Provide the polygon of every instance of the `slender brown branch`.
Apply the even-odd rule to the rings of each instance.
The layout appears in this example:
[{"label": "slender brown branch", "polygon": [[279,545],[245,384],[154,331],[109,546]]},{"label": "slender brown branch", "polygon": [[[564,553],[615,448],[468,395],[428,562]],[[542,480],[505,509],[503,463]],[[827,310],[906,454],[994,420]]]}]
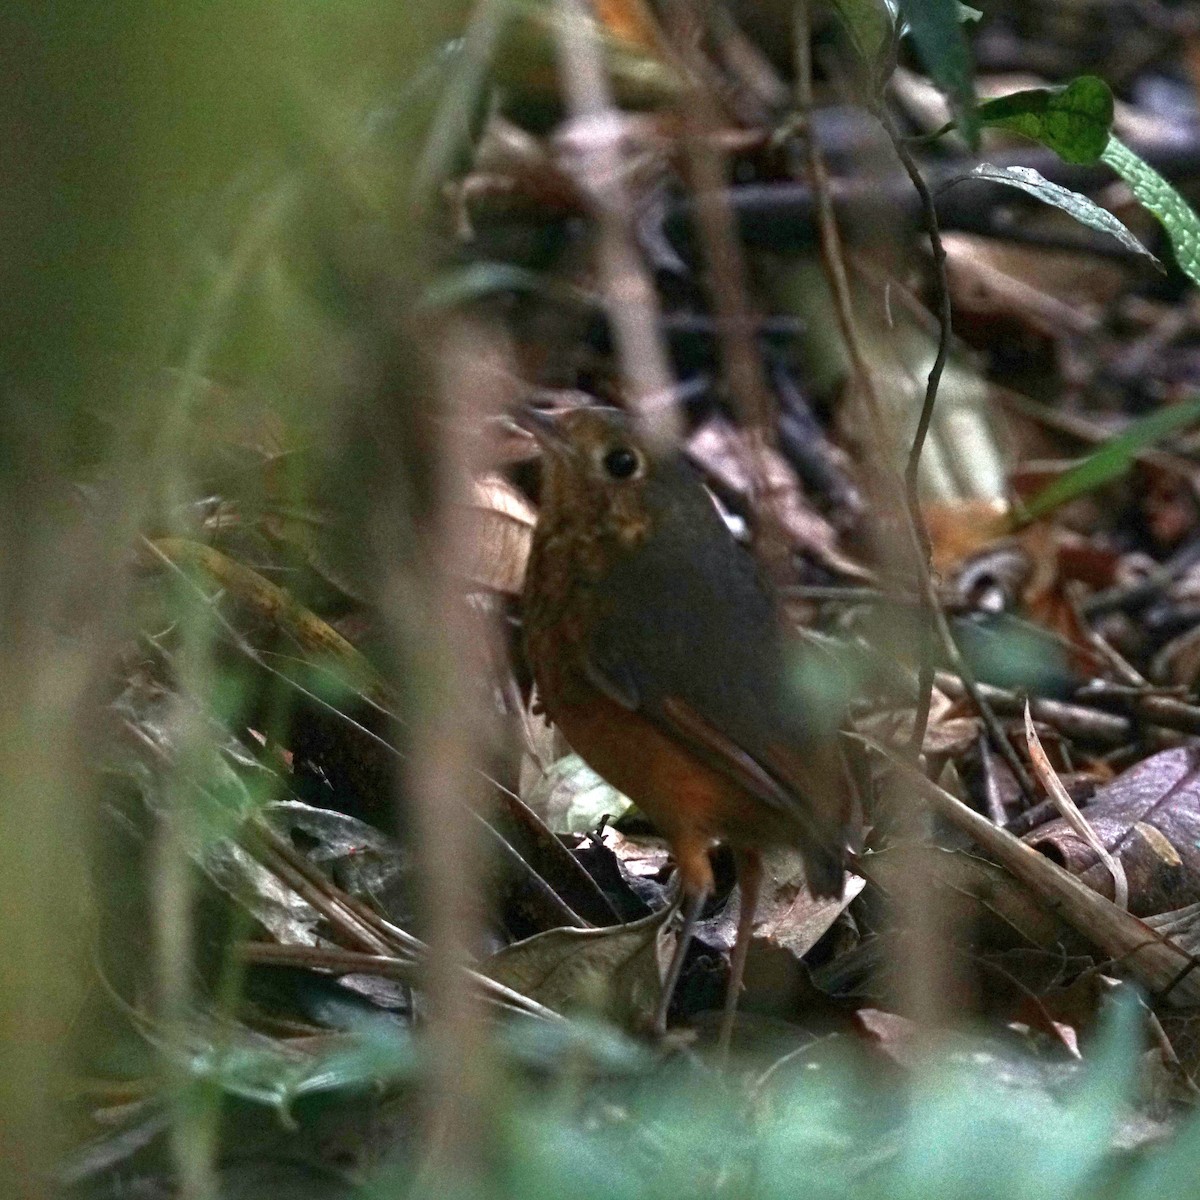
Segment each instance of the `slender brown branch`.
[{"label": "slender brown branch", "polygon": [[[822,262],[833,299],[839,328],[857,384],[865,401],[882,480],[891,506],[906,516],[911,549],[911,569],[918,579],[920,597],[927,605],[934,593],[927,556],[898,474],[874,371],[865,354],[856,321],[843,248],[834,210],[828,173],[820,147],[810,127],[805,136],[807,167],[816,210]],[[901,1003],[920,1024],[930,1027],[940,1024],[947,1015],[944,998],[950,987],[945,956],[937,951],[945,942],[947,914],[933,888],[929,869],[910,872],[900,882],[894,898],[899,924],[905,931],[903,948],[896,962],[902,992]],[[809,0],[798,0],[795,11],[796,100],[799,113],[806,122],[813,106]],[[918,693],[913,756],[919,753],[927,723],[932,688],[922,685]],[[913,805],[899,804],[896,808],[904,827],[900,836],[922,841],[922,815]],[[923,675],[932,652],[927,645],[922,654]]]},{"label": "slender brown branch", "polygon": [[481,427],[488,408],[502,409],[509,400],[505,359],[489,330],[464,322],[447,331],[439,348],[440,418],[436,425],[434,513],[424,530],[424,554],[408,572],[398,552],[393,574],[383,581],[386,614],[398,652],[414,659],[410,669],[421,683],[418,716],[413,723],[413,748],[400,781],[417,836],[424,921],[429,932],[424,977],[430,1012],[427,1026],[429,1071],[423,1144],[430,1187],[472,1189],[486,1176],[490,1150],[487,1137],[492,1079],[483,1011],[477,993],[463,982],[483,943],[483,846],[470,811],[486,802],[478,768],[490,735],[489,710],[480,681],[486,678],[491,632],[484,616],[465,603],[461,582],[471,558],[473,532],[467,502],[470,480],[483,469],[482,440],[454,435],[457,429]]},{"label": "slender brown branch", "polygon": [[[891,464],[893,455],[886,433],[886,423],[875,374],[864,352],[857,327],[840,233],[836,219],[828,173],[821,150],[810,129],[805,139],[807,165],[817,220],[822,260],[834,299],[838,324],[855,377],[866,403],[875,442],[875,452],[881,464]],[[914,757],[920,753],[928,723],[932,692],[932,646],[928,631],[936,604],[935,591],[929,568],[929,542],[920,513],[900,479],[893,482],[891,470],[884,468],[884,481],[895,488],[896,499],[905,510],[912,544],[912,569],[919,582],[918,594],[928,614],[923,629],[916,708],[909,748]],[[810,114],[813,102],[809,14],[806,0],[796,7],[796,91],[799,113]]]},{"label": "slender brown branch", "polygon": [[706,73],[698,45],[700,23],[698,11],[685,0],[675,0],[668,8],[672,41],[687,85],[680,113],[687,166],[695,202],[696,225],[708,267],[709,293],[716,315],[725,389],[749,438],[749,469],[752,509],[764,519],[756,531],[756,541],[768,566],[786,580],[787,537],[770,487],[764,451],[775,443],[775,406],[766,380],[756,336],[757,322],[747,294],[747,273],[730,199],[725,158],[718,139],[721,126],[721,111],[704,77]]},{"label": "slender brown branch", "polygon": [[[960,676],[997,750],[1002,754],[1030,803],[1037,799],[1033,781],[978,686],[959,649],[939,601],[931,575],[931,543],[920,506],[918,490],[920,460],[935,409],[939,386],[948,359],[952,335],[952,311],[944,245],[941,237],[933,195],[885,104],[878,104],[877,115],[920,200],[923,217],[930,240],[934,271],[934,288],[937,301],[939,333],[935,358],[928,375],[922,406],[905,469],[905,496],[912,524],[925,564],[921,573],[928,600],[928,608],[945,649]],[[932,694],[934,672],[932,649],[927,634],[922,640],[920,667],[920,696],[910,749],[914,754],[923,743]]]},{"label": "slender brown branch", "polygon": [[[906,464],[904,477],[906,501],[917,540],[929,573],[932,547],[921,510],[918,489],[920,459],[933,416],[939,385],[948,358],[952,328],[952,317],[944,246],[941,238],[932,194],[885,106],[879,104],[878,115],[895,151],[920,198],[925,222],[931,241],[939,316],[939,332],[936,356],[929,372],[921,410]],[[927,725],[933,686],[933,656],[929,635],[926,631],[921,638],[920,673],[920,693],[910,749],[915,754],[923,742]],[[951,653],[953,639],[943,615],[942,620],[936,622]],[[994,739],[995,717],[981,709],[981,713]],[[935,597],[930,600],[931,616],[937,605]]]},{"label": "slender brown branch", "polygon": [[697,49],[698,15],[694,7],[677,1],[669,6],[672,38],[688,83],[680,113],[683,125],[685,152],[696,209],[697,226],[711,279],[710,295],[717,318],[717,333],[722,349],[722,365],[727,389],[744,427],[768,445],[774,440],[774,406],[765,380],[755,336],[757,323],[747,296],[745,264],[730,201],[726,165],[717,138],[721,124],[719,107],[700,76]]},{"label": "slender brown branch", "polygon": [[[1115,747],[1128,743],[1135,734],[1134,724],[1127,717],[1065,702],[1032,697],[1029,701],[1034,719],[1053,728],[1066,737],[1097,746]],[[1012,691],[986,684],[976,684],[992,711],[1015,717],[1022,712],[1026,698]],[[935,676],[937,687],[952,699],[970,695],[962,680],[952,673],[938,671]]]},{"label": "slender brown branch", "polygon": [[928,552],[929,548],[928,533],[921,518],[917,490],[920,459],[932,420],[941,379],[948,359],[952,335],[952,309],[946,263],[947,258],[940,232],[934,198],[890,112],[881,104],[878,115],[898,157],[920,198],[923,217],[930,240],[934,272],[934,291],[937,301],[939,331],[936,356],[928,374],[922,407],[905,469],[905,482],[910,508],[917,516],[918,528]]},{"label": "slender brown branch", "polygon": [[[405,959],[391,955],[367,953],[335,947],[319,947],[258,942],[245,942],[237,949],[241,961],[247,963],[295,966],[341,974],[372,974],[406,984],[415,982],[421,967]],[[560,1014],[484,975],[471,971],[466,977],[480,994],[507,1010],[552,1021],[564,1020]]]},{"label": "slender brown branch", "polygon": [[673,400],[673,378],[660,334],[660,308],[658,297],[639,254],[634,237],[634,209],[625,184],[622,148],[623,119],[613,103],[594,14],[587,0],[556,0],[554,11],[561,86],[570,116],[566,134],[578,151],[577,178],[588,199],[597,228],[597,260],[606,307],[628,403],[644,437],[652,446],[665,447],[678,441],[682,425]]}]

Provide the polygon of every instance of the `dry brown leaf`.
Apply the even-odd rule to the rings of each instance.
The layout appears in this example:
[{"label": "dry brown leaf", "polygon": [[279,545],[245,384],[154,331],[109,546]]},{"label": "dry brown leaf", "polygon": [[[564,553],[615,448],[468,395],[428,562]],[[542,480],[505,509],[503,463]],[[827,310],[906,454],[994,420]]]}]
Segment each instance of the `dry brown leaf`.
[{"label": "dry brown leaf", "polygon": [[[865,578],[869,573],[840,553],[836,530],[809,502],[795,473],[780,453],[768,447],[755,447],[745,433],[724,420],[714,418],[701,425],[686,442],[686,453],[722,490],[748,502],[751,498],[770,510],[795,549],[808,553],[837,572],[855,578]],[[760,476],[763,494],[755,495]]]},{"label": "dry brown leaf", "polygon": [[1025,702],[1024,723],[1027,746],[1034,771],[1047,794],[1071,829],[1081,837],[1095,853],[1111,874],[1114,890],[1114,904],[1123,909],[1129,908],[1129,892],[1128,883],[1123,866],[1107,849],[1071,797],[1055,771],[1042,745],[1034,725],[1028,701]]},{"label": "dry brown leaf", "polygon": [[660,939],[675,908],[669,906],[641,920],[607,929],[553,929],[504,948],[484,963],[481,969],[486,976],[560,1013],[583,1010],[603,1013],[618,1021],[635,1026],[645,1023],[656,1010],[662,988]]},{"label": "dry brown leaf", "polygon": [[1194,970],[1195,959],[1172,940],[1157,933],[1141,919],[1120,908],[1024,842],[994,824],[910,766],[884,745],[861,739],[892,766],[902,780],[910,785],[931,808],[974,840],[1035,894],[1137,981],[1174,1008],[1200,1005],[1200,971]]},{"label": "dry brown leaf", "polygon": [[[1200,757],[1193,747],[1179,747],[1151,756],[1097,790],[1087,808],[1088,822],[1105,847],[1121,861],[1129,882],[1131,911],[1142,916],[1185,907],[1200,900]],[[1108,895],[1112,881],[1093,848],[1065,819],[1051,821],[1025,834],[1025,842],[1048,854],[1085,882]]]},{"label": "dry brown leaf", "polygon": [[856,875],[848,875],[842,898],[814,900],[804,883],[803,858],[798,851],[785,848],[771,851],[764,856],[764,875],[752,937],[788,952],[798,959],[807,954],[838,917],[861,892],[867,881]]},{"label": "dry brown leaf", "polygon": [[499,475],[489,474],[474,481],[470,510],[474,526],[471,561],[468,568],[468,579],[471,584],[508,595],[520,595],[537,517],[537,511],[517,488]]}]

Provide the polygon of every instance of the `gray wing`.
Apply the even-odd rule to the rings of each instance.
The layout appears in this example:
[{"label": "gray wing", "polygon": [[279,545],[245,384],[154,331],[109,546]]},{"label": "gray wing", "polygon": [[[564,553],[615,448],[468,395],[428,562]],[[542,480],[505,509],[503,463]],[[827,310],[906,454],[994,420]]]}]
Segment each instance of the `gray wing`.
[{"label": "gray wing", "polygon": [[834,736],[840,716],[789,685],[798,682],[771,596],[750,553],[736,544],[705,497],[703,511],[692,509],[650,557],[634,553],[611,569],[596,594],[598,616],[588,650],[588,675],[610,698],[670,729],[769,803],[795,813],[799,781],[777,763],[781,756]]}]

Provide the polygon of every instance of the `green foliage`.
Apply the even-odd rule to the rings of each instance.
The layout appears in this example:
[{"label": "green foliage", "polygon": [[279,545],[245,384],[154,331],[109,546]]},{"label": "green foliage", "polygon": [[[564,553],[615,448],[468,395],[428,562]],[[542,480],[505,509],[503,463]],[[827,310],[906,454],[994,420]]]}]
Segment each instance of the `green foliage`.
[{"label": "green foliage", "polygon": [[978,142],[979,120],[976,103],[973,62],[962,27],[960,5],[954,0],[899,0],[900,11],[908,23],[910,33],[921,59],[933,80],[949,97],[960,130],[973,147]]},{"label": "green foliage", "polygon": [[376,1029],[314,1041],[314,1047],[296,1048],[278,1039],[262,1037],[243,1029],[225,1032],[211,1040],[194,1043],[183,1064],[194,1086],[201,1089],[216,1088],[221,1094],[276,1109],[285,1118],[294,1102],[316,1095],[358,1092],[382,1083],[415,1077],[417,1061],[409,1034],[397,1023],[391,1030]]},{"label": "green foliage", "polygon": [[1107,84],[1096,76],[1081,76],[1062,88],[1041,88],[1018,92],[980,104],[978,111],[979,119],[984,127],[1008,130],[1040,142],[1056,152],[1065,161],[1078,164],[1094,163],[1100,159],[1109,140],[1113,114],[1113,96]]},{"label": "green foliage", "polygon": [[[832,1039],[782,1062],[755,1078],[724,1078],[685,1060],[652,1068],[656,1081],[589,1077],[586,1088],[556,1087],[544,1079],[522,1092],[506,1124],[507,1169],[479,1197],[561,1197],[567,1188],[576,1200],[672,1200],[681,1196],[751,1200],[953,1200],[972,1195],[997,1200],[1054,1200],[1095,1195],[1102,1186],[1110,1200],[1146,1200],[1169,1192],[1152,1191],[1197,1169],[1197,1130],[1187,1130],[1157,1170],[1118,1172],[1125,1157],[1113,1149],[1129,1116],[1137,1077],[1140,1012],[1132,994],[1113,1007],[1086,1066],[1054,1056],[1039,1059],[997,1042],[957,1040],[931,1053],[913,1077],[880,1073],[879,1066],[842,1039]],[[369,1189],[371,1197],[394,1197],[395,1189]]]},{"label": "green foliage", "polygon": [[1142,205],[1156,217],[1167,231],[1179,267],[1195,284],[1200,285],[1200,219],[1179,193],[1152,168],[1117,138],[1111,137],[1103,151],[1102,160],[1124,179]]},{"label": "green foliage", "polygon": [[1187,402],[1167,407],[1135,422],[1123,433],[1107,442],[1072,469],[1039,492],[1026,506],[1024,521],[1033,521],[1060,506],[1116,479],[1129,470],[1139,452],[1168,436],[1200,421],[1200,396]]},{"label": "green foliage", "polygon": [[892,43],[895,30],[891,6],[884,0],[832,0],[833,5],[846,27],[856,51],[867,65],[873,65],[881,59]]},{"label": "green foliage", "polygon": [[[979,105],[978,116],[984,127],[1006,129],[1043,143],[1067,162],[1078,164],[1106,163],[1127,183],[1142,206],[1152,213],[1167,231],[1179,268],[1200,286],[1200,219],[1178,192],[1118,138],[1112,135],[1113,99],[1108,84],[1095,76],[1081,76],[1060,89],[1029,89]],[[1069,212],[1084,223],[1100,229],[1093,205],[1060,188],[1057,192],[1044,181],[1021,182],[1014,178],[997,180],[1014,184]],[[1102,229],[1126,241],[1114,228]]]},{"label": "green foliage", "polygon": [[960,179],[978,179],[1001,184],[1019,189],[1066,213],[1082,224],[1114,238],[1127,250],[1144,256],[1159,266],[1157,258],[1146,249],[1120,220],[1086,196],[1053,183],[1034,169],[1016,166],[1000,167],[985,163],[975,167],[970,174]]}]

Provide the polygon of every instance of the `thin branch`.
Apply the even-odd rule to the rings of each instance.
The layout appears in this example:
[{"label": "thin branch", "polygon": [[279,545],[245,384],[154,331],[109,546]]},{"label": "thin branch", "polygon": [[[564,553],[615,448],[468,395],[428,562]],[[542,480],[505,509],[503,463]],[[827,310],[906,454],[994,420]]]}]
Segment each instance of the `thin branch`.
[{"label": "thin branch", "polygon": [[[944,244],[941,237],[933,194],[884,103],[878,104],[877,115],[918,196],[931,245],[939,330],[936,356],[929,372],[922,407],[905,469],[906,502],[925,563],[922,575],[930,611],[946,652],[952,660],[995,745],[1008,764],[1026,797],[1033,803],[1036,797],[1032,780],[962,657],[939,601],[931,574],[931,543],[920,506],[918,490],[920,460],[935,408],[939,386],[949,355],[952,336],[952,310]],[[925,637],[922,647],[918,717],[913,726],[911,750],[915,753],[923,741],[932,693],[934,670],[931,647]]]},{"label": "thin branch", "polygon": [[[1065,737],[1099,747],[1118,747],[1129,743],[1136,734],[1134,723],[1124,716],[1078,705],[1039,697],[1029,699],[1034,718],[1041,723],[1050,726]],[[992,711],[1015,717],[1021,716],[1027,698],[1007,689],[976,683],[977,688]],[[962,679],[949,672],[938,671],[935,675],[936,686],[952,699],[970,696]]]},{"label": "thin branch", "polygon": [[747,296],[746,269],[731,203],[724,157],[716,136],[721,126],[719,108],[700,77],[696,41],[698,17],[691,5],[677,1],[670,6],[672,38],[689,83],[680,113],[683,124],[683,140],[695,204],[696,221],[711,277],[710,296],[715,310],[726,385],[744,427],[769,445],[774,438],[774,406],[766,383],[756,339],[757,322]]},{"label": "thin branch", "polygon": [[[935,287],[938,300],[939,332],[936,356],[928,375],[925,393],[904,476],[906,501],[921,554],[925,561],[925,575],[929,575],[932,546],[920,507],[918,488],[920,458],[932,420],[941,378],[948,358],[952,328],[952,315],[946,267],[946,254],[940,234],[933,196],[885,106],[880,103],[877,115],[920,199],[933,254]],[[921,638],[920,674],[920,691],[910,750],[915,755],[923,743],[931,703],[934,667],[930,639],[926,631]],[[949,634],[949,627],[944,618],[937,623],[945,641]],[[995,719],[980,708],[991,735]],[[931,605],[935,610],[938,604],[930,586]]]},{"label": "thin branch", "polygon": [[[406,984],[414,982],[418,972],[415,964],[397,956],[366,953],[335,947],[315,947],[299,945],[285,945],[263,942],[244,942],[238,948],[239,959],[245,963],[295,966],[341,974],[372,974]],[[564,1019],[561,1015],[512,989],[475,971],[467,973],[467,980],[481,995],[507,1010],[560,1023]]]},{"label": "thin branch", "polygon": [[625,124],[613,103],[594,14],[587,0],[556,0],[554,12],[561,87],[570,116],[566,131],[569,142],[578,150],[577,179],[589,201],[596,224],[598,267],[609,320],[628,403],[643,436],[655,448],[665,448],[678,442],[682,425],[673,400],[673,377],[660,333],[659,299],[639,254],[634,237],[635,212],[624,181],[624,164],[621,145]]},{"label": "thin branch", "polygon": [[473,531],[466,502],[470,479],[482,470],[482,441],[453,435],[456,428],[478,427],[491,407],[502,408],[510,398],[504,386],[503,355],[487,329],[464,322],[447,332],[439,348],[442,419],[437,422],[435,508],[418,574],[397,555],[393,573],[382,580],[385,614],[398,652],[411,655],[413,676],[421,681],[420,704],[402,785],[417,836],[424,917],[429,934],[424,987],[429,1000],[428,1084],[423,1141],[427,1177],[441,1188],[460,1184],[469,1190],[486,1176],[488,1114],[492,1084],[483,1012],[476,991],[464,986],[464,978],[484,944],[482,885],[485,870],[478,826],[469,813],[485,802],[477,768],[490,736],[489,712],[478,681],[486,677],[491,631],[484,617],[462,601],[461,582],[471,557]]},{"label": "thin branch", "polygon": [[687,87],[680,113],[687,166],[695,202],[695,219],[709,274],[708,292],[716,314],[724,387],[749,438],[748,471],[751,480],[751,509],[765,518],[757,530],[756,541],[769,568],[782,568],[787,558],[788,541],[776,500],[771,491],[764,451],[776,441],[775,405],[765,377],[756,331],[758,324],[747,295],[747,272],[730,199],[726,165],[718,137],[721,125],[720,109],[704,79],[704,63],[697,44],[700,28],[699,14],[687,0],[676,0],[668,7],[672,40]]},{"label": "thin branch", "polygon": [[[805,139],[808,169],[818,227],[822,260],[833,297],[838,324],[854,373],[867,406],[875,442],[875,451],[881,464],[889,464],[893,456],[885,434],[886,422],[874,372],[866,357],[857,328],[842,242],[836,219],[828,173],[819,144],[809,128]],[[920,753],[928,723],[932,692],[933,665],[931,640],[928,631],[936,601],[929,565],[929,540],[918,508],[914,505],[911,494],[896,480],[897,499],[905,509],[913,547],[912,566],[919,583],[918,593],[929,615],[922,638],[916,708],[909,750],[914,757]],[[806,120],[813,104],[809,14],[807,0],[797,4],[795,37],[797,107]],[[892,471],[884,469],[884,478],[891,485]]]},{"label": "thin branch", "polygon": [[918,476],[920,459],[933,416],[940,382],[948,359],[952,335],[952,310],[946,264],[947,258],[940,232],[934,198],[891,114],[884,106],[880,105],[877,115],[920,199],[926,230],[930,238],[934,270],[934,288],[937,301],[939,332],[936,356],[929,372],[921,411],[905,470],[905,482],[910,508],[918,517],[918,529],[929,552],[928,533],[919,517]]}]

